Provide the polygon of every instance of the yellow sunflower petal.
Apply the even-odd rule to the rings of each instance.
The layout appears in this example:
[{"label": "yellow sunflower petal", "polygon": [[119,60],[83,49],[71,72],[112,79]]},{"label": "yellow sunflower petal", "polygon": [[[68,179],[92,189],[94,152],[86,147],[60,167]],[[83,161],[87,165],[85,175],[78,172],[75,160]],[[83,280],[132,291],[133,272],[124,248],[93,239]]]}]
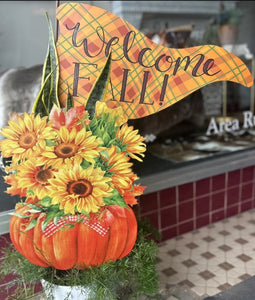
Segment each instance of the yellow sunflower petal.
[{"label": "yellow sunflower petal", "polygon": [[53,152],[43,152],[41,155],[48,158],[56,158],[56,154]]},{"label": "yellow sunflower petal", "polygon": [[108,196],[112,190],[107,183],[110,179],[104,176],[106,173],[99,168],[94,169],[93,165],[86,169],[82,169],[79,165],[76,165],[72,168],[66,169],[62,169],[55,173],[55,178],[50,179],[48,189],[49,196],[53,198],[53,202],[51,203],[58,204],[58,202],[65,211],[73,214],[76,210],[80,212],[84,210],[89,213],[98,211],[103,204],[103,198]]}]

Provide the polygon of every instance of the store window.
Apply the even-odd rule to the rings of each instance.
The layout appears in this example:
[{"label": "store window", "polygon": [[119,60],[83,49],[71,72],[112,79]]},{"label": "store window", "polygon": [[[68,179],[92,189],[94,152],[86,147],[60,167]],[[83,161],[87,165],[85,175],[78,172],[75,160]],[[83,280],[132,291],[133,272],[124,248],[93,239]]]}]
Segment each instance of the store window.
[{"label": "store window", "polygon": [[[53,1],[0,1],[0,84],[1,88],[0,95],[0,118],[1,127],[5,126],[10,112],[28,110],[30,106],[30,94],[34,94],[38,90],[35,86],[40,80],[40,76],[39,72],[45,58],[47,49],[48,37],[47,23],[45,13],[47,12],[54,25],[56,3]],[[0,175],[0,213],[3,213],[14,208],[15,204],[19,200],[18,197],[12,197],[5,192],[8,185],[4,183],[4,178],[5,174],[1,168]],[[1,217],[0,219],[0,227],[1,225]]]},{"label": "store window", "polygon": [[[215,82],[196,91],[170,107],[156,114],[139,119],[130,121],[142,134],[148,137],[147,153],[144,164],[137,167],[137,172],[141,177],[195,163],[199,161],[253,148],[255,144],[254,117],[254,87],[247,88],[233,82]],[[124,1],[121,12],[124,18],[135,24],[151,39],[155,42],[170,48],[185,48],[207,44],[218,45],[232,52],[242,59],[254,76],[255,67],[254,60],[254,54],[255,46],[253,36],[254,20],[251,14],[255,12],[254,3],[247,1],[202,1],[198,2],[192,1],[169,1],[168,4],[164,1],[150,3],[150,8],[144,3],[132,11],[132,5]],[[229,30],[226,34],[222,33],[225,28]]]}]

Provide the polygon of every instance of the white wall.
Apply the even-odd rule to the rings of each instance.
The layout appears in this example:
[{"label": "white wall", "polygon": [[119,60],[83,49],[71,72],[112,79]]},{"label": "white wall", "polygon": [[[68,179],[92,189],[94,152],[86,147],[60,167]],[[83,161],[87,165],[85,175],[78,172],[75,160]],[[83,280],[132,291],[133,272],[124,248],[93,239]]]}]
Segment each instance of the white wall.
[{"label": "white wall", "polygon": [[56,1],[0,1],[0,72],[6,69],[14,67],[29,67],[36,64],[43,64],[47,52],[48,40],[48,26],[45,14],[47,11],[51,19],[53,28],[55,28],[55,21]]}]

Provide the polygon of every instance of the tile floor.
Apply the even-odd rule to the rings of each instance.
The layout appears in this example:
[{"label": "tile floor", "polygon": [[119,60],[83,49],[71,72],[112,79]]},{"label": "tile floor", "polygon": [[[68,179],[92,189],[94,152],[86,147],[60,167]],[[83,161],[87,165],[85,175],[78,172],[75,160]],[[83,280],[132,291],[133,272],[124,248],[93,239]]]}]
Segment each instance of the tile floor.
[{"label": "tile floor", "polygon": [[[157,268],[159,274],[162,299],[167,300],[205,300],[208,296],[212,296],[232,287],[255,275],[255,209],[253,209],[223,220],[168,240],[163,242],[159,246],[159,250]],[[40,294],[32,300],[43,300]]]},{"label": "tile floor", "polygon": [[[186,288],[197,295],[199,299],[203,299],[209,296],[215,295],[241,282],[250,277],[255,275],[255,208],[235,216],[231,217],[196,230],[168,240],[160,244],[157,267],[160,279],[160,285],[163,289],[166,285],[175,286],[181,286]],[[178,297],[173,295],[169,299],[173,300],[178,299],[183,300]]]}]

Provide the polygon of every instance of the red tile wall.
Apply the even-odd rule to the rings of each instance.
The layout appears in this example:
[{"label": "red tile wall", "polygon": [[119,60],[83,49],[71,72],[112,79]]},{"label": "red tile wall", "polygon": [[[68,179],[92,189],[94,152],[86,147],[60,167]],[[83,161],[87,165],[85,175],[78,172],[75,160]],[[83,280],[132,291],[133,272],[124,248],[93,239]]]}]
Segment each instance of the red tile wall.
[{"label": "red tile wall", "polygon": [[255,166],[249,167],[207,178],[148,194],[143,195],[139,199],[139,213],[142,219],[149,219],[151,223],[162,235],[162,241],[182,234],[218,221],[238,214],[255,207]]}]

